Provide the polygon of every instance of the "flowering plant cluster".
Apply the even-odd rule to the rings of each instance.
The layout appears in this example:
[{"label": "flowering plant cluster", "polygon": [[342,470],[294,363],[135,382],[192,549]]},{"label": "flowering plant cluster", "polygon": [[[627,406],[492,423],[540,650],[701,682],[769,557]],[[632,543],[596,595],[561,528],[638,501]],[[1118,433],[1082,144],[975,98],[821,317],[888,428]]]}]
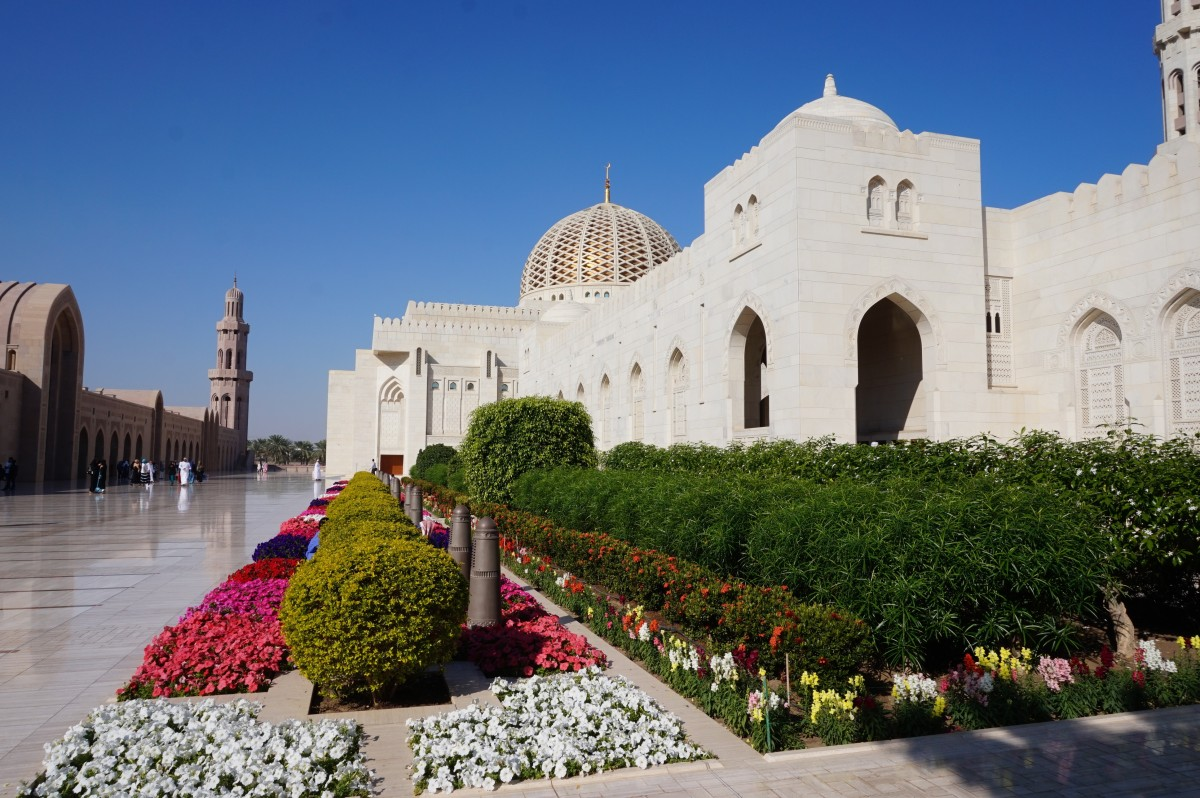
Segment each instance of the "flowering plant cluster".
[{"label": "flowering plant cluster", "polygon": [[137,669],[128,685],[117,693],[120,698],[136,698],[196,695],[262,690],[269,684],[271,678],[286,667],[287,650],[275,616],[257,619],[252,616],[201,611],[190,614],[177,625],[165,628],[145,650],[143,664]]},{"label": "flowering plant cluster", "polygon": [[260,543],[255,549],[251,558],[255,561],[279,557],[297,560],[304,560],[309,541],[300,536],[289,534],[281,534]]},{"label": "flowering plant cluster", "polygon": [[280,524],[279,534],[284,535],[295,535],[310,540],[319,531],[319,522],[312,520],[308,520],[301,516],[291,517]]},{"label": "flowering plant cluster", "polygon": [[499,785],[532,778],[586,775],[624,767],[644,767],[707,758],[707,753],[687,741],[681,722],[624,679],[606,677],[595,667],[577,673],[527,679],[511,684],[498,679],[491,688],[500,700],[502,708],[474,706],[441,715],[407,721],[413,755],[412,777],[417,791],[446,792],[465,787],[493,790]]},{"label": "flowering plant cluster", "polygon": [[229,576],[226,582],[244,582],[256,580],[263,580],[290,579],[301,561],[291,558],[266,558],[251,563],[241,568]]},{"label": "flowering plant cluster", "polygon": [[449,543],[449,530],[444,526],[435,522],[430,524],[430,528],[425,538],[433,547],[445,550],[447,550]]},{"label": "flowering plant cluster", "polygon": [[461,646],[466,658],[476,663],[486,675],[507,674],[533,675],[537,671],[578,671],[590,667],[607,665],[607,659],[601,651],[592,647],[583,636],[569,631],[554,616],[547,614],[530,594],[505,577],[501,577],[501,594],[502,606],[500,622],[492,627],[464,627]]},{"label": "flowering plant cluster", "polygon": [[267,619],[276,617],[288,584],[288,579],[260,579],[249,581],[228,581],[211,590],[198,605],[187,610],[180,620],[186,620],[193,615],[203,612],[221,614],[236,614],[258,619]]},{"label": "flowering plant cluster", "polygon": [[176,704],[155,700],[100,706],[59,741],[46,745],[45,771],[17,793],[20,798],[43,796],[143,796],[147,798],[172,798],[176,796],[275,795],[302,798],[345,798],[370,795],[370,774],[360,751],[362,729],[353,721],[306,722],[291,720],[274,725],[256,720],[260,705],[243,700],[219,706],[208,700],[197,704]]}]

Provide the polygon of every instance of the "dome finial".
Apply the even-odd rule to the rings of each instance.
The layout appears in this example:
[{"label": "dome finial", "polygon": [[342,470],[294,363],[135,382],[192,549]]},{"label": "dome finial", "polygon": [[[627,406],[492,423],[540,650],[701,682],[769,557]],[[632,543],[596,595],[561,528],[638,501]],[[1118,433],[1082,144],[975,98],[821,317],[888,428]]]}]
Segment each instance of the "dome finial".
[{"label": "dome finial", "polygon": [[605,189],[604,202],[607,204],[611,203],[611,187],[609,175],[609,171],[611,168],[611,163],[606,164],[605,181]]},{"label": "dome finial", "polygon": [[833,74],[828,74],[825,80],[824,87],[823,96],[828,97],[833,96],[837,96],[837,89]]}]

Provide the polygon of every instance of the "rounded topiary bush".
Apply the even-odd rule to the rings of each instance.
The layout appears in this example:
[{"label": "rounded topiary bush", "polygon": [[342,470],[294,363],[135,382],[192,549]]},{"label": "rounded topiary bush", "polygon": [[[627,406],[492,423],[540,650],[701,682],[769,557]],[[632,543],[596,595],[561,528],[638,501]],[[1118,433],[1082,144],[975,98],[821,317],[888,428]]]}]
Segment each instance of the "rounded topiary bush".
[{"label": "rounded topiary bush", "polygon": [[333,522],[376,521],[399,523],[407,519],[398,501],[388,493],[379,495],[363,494],[340,497],[329,505],[326,511],[326,524]]},{"label": "rounded topiary bush", "polygon": [[467,608],[468,590],[457,563],[447,554],[417,539],[377,539],[357,540],[325,552],[296,571],[288,587],[279,614],[282,629],[296,665],[324,694],[342,697],[367,690],[376,703],[413,675],[434,664],[443,664],[454,656]]}]

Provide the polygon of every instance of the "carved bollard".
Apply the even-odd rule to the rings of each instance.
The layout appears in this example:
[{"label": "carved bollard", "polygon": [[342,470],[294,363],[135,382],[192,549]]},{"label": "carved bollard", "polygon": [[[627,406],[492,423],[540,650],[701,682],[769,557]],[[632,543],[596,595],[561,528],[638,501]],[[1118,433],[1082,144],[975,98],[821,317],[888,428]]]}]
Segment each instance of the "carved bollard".
[{"label": "carved bollard", "polygon": [[471,518],[469,508],[463,504],[459,504],[453,509],[448,549],[449,554],[459,565],[464,578],[469,580],[471,572],[471,533],[470,526]]},{"label": "carved bollard", "polygon": [[409,517],[416,526],[420,526],[422,519],[423,504],[422,489],[416,483],[409,486],[409,494],[412,506],[409,512]]},{"label": "carved bollard", "polygon": [[468,626],[492,626],[498,623],[500,614],[500,586],[498,534],[494,521],[489,517],[479,518],[473,540],[473,552],[469,591]]},{"label": "carved bollard", "polygon": [[389,486],[392,496],[403,506],[404,499],[402,491],[402,486],[399,479],[389,475]]}]

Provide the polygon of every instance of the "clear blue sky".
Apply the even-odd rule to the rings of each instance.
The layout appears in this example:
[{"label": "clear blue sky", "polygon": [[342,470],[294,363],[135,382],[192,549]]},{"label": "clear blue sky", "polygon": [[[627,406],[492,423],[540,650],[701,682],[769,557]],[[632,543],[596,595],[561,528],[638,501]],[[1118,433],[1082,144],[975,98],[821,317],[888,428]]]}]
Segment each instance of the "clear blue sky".
[{"label": "clear blue sky", "polygon": [[354,348],[369,348],[373,315],[399,316],[409,299],[515,305],[523,262],[541,234],[558,219],[601,200],[604,163],[613,162],[613,200],[653,217],[686,246],[702,232],[702,185],[755,144],[793,109],[820,95],[825,73],[835,73],[841,93],[881,106],[903,128],[981,138],[986,205],[1012,207],[1149,159],[1161,138],[1159,74],[1151,43],[1159,3],[1149,0],[970,2],[767,2],[427,0],[423,2],[72,2],[0,0],[0,279],[70,283],[79,299],[87,329],[85,384],[94,387],[162,388],[167,404],[204,405],[223,297],[235,273],[245,293],[252,371],[250,435],[324,439],[327,370],[353,367]]}]

